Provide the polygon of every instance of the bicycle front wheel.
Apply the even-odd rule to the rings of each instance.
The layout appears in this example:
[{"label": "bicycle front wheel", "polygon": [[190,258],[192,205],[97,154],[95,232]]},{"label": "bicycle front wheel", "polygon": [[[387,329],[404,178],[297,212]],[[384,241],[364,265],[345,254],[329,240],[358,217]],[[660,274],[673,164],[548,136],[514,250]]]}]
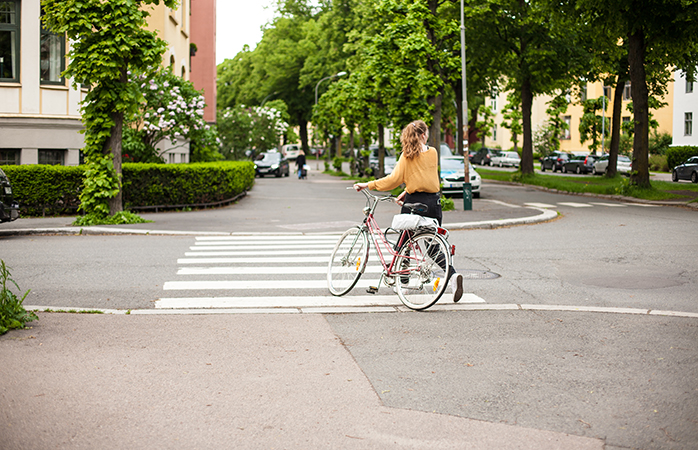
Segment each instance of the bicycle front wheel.
[{"label": "bicycle front wheel", "polygon": [[435,304],[443,294],[447,286],[451,258],[448,245],[441,236],[430,233],[422,233],[414,236],[406,241],[399,249],[395,267],[396,290],[401,301],[408,307],[415,310],[423,310]]},{"label": "bicycle front wheel", "polygon": [[327,275],[328,287],[331,293],[336,296],[341,296],[347,293],[355,286],[365,269],[368,257],[369,247],[367,232],[358,227],[354,227],[346,231],[340,238],[335,246],[329,262]]}]

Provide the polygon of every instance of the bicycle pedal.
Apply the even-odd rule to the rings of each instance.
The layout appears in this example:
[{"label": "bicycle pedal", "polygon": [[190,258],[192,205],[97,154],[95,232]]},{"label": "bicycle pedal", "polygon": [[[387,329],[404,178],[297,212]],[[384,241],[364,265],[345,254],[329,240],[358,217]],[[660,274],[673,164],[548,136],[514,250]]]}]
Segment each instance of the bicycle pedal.
[{"label": "bicycle pedal", "polygon": [[378,289],[378,287],[374,286],[369,286],[366,292],[370,294],[374,294],[377,293]]}]

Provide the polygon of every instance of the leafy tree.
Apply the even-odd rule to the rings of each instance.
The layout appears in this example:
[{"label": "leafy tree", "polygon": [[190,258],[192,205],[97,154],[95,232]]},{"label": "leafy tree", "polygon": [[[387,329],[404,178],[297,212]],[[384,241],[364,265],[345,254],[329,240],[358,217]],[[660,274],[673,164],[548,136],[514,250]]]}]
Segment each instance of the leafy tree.
[{"label": "leafy tree", "polygon": [[[85,152],[87,168],[84,187],[80,196],[82,209],[98,218],[113,215],[123,210],[121,191],[122,132],[125,118],[134,113],[139,105],[140,94],[136,86],[128,81],[128,71],[143,71],[160,64],[167,44],[152,32],[145,29],[147,12],[143,6],[161,4],[160,0],[42,0],[44,24],[54,32],[61,34],[66,33],[71,42],[68,67],[64,75],[71,78],[74,86],[81,84],[92,86],[82,106],[82,118],[85,125]],[[167,7],[176,7],[176,0],[161,0]]]},{"label": "leafy tree", "polygon": [[627,42],[629,71],[634,109],[634,132],[633,171],[630,177],[631,184],[642,187],[650,187],[648,157],[650,120],[649,115],[649,98],[651,92],[664,92],[672,71],[677,67],[693,73],[698,62],[698,0],[609,0],[601,2],[594,0],[576,0],[577,16],[583,15],[589,18],[589,24],[608,31],[613,39]]},{"label": "leafy tree", "polygon": [[485,138],[492,135],[492,129],[495,123],[494,118],[495,114],[490,106],[485,106],[479,109],[480,113],[478,120],[476,124],[477,134],[478,138],[480,139],[483,147],[485,143]]},{"label": "leafy tree", "polygon": [[[162,161],[162,156],[156,146],[167,138],[175,145],[178,141],[190,142],[191,155],[190,160],[219,160],[223,158],[217,150],[220,144],[215,127],[213,128],[205,122],[203,116],[205,104],[203,93],[195,89],[192,83],[175,75],[167,68],[160,68],[154,71],[131,76],[131,81],[137,85],[144,98],[142,105],[134,115],[127,120],[129,128],[129,140],[135,150],[140,150],[137,154],[145,162]],[[208,148],[208,157],[203,152]],[[142,162],[134,158],[130,158],[136,162]],[[200,154],[195,154],[198,148]]]},{"label": "leafy tree", "polygon": [[503,120],[500,125],[510,130],[511,134],[511,141],[514,145],[513,149],[518,152],[518,145],[519,137],[522,133],[522,117],[520,105],[520,102],[515,93],[509,93],[507,96],[507,104],[502,113]]},{"label": "leafy tree", "polygon": [[593,154],[597,152],[601,139],[602,128],[609,129],[607,117],[596,114],[600,110],[605,111],[608,102],[603,96],[596,99],[588,99],[582,102],[583,110],[583,115],[580,121],[579,129],[580,135],[580,144],[591,140],[590,148]]},{"label": "leafy tree", "polygon": [[218,112],[218,127],[222,140],[224,153],[231,159],[239,160],[246,157],[246,151],[253,150],[257,153],[263,152],[279,147],[282,137],[288,129],[287,117],[283,101],[278,100],[267,103],[264,107],[258,106],[249,107],[242,105],[227,108]]},{"label": "leafy tree", "polygon": [[468,39],[478,51],[488,55],[496,69],[506,80],[506,90],[515,90],[521,99],[523,139],[521,170],[524,174],[533,174],[533,146],[531,118],[531,109],[534,96],[541,94],[551,94],[565,88],[574,74],[582,72],[586,64],[586,59],[578,38],[578,30],[566,14],[556,14],[561,10],[570,12],[571,7],[558,2],[541,0],[533,1],[505,0],[469,0],[467,4],[467,15]]}]

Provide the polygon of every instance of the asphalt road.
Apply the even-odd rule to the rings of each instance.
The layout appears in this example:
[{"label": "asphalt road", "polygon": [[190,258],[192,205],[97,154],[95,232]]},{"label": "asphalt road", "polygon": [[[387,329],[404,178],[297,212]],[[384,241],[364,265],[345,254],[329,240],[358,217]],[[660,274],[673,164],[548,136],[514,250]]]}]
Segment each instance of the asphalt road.
[{"label": "asphalt road", "polygon": [[[438,308],[425,312],[364,313],[361,309],[340,314],[277,314],[175,315],[135,315],[139,312],[159,312],[155,307],[166,283],[179,279],[180,261],[196,242],[195,236],[109,235],[0,237],[0,256],[13,267],[13,275],[23,289],[32,288],[26,303],[46,306],[133,309],[133,315],[43,314],[33,328],[0,337],[0,412],[0,433],[11,448],[93,448],[131,448],[148,445],[163,448],[225,447],[232,439],[243,448],[522,448],[698,449],[698,336],[696,211],[679,208],[631,205],[624,202],[546,193],[528,188],[485,184],[481,198],[474,203],[475,214],[497,216],[526,203],[544,204],[559,213],[558,219],[533,225],[451,231],[450,241],[457,246],[455,264],[459,271],[498,274],[497,278],[467,280],[465,291],[482,300],[447,310]],[[304,233],[335,232],[359,215],[363,201],[356,201],[338,182],[322,179],[303,185],[292,179],[263,179],[240,204],[209,212],[167,213],[188,223],[235,232],[251,222],[260,231]],[[241,296],[321,296],[324,290],[315,288],[287,291],[261,287],[237,293]],[[311,277],[274,275],[252,276],[263,283]],[[231,295],[220,290],[182,292],[182,297]],[[202,281],[221,278],[207,274]]]}]

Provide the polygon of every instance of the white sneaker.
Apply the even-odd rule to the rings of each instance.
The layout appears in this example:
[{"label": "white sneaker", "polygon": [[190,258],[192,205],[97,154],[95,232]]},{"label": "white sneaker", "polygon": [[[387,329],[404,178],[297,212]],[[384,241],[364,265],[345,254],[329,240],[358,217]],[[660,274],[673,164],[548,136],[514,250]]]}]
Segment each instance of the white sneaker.
[{"label": "white sneaker", "polygon": [[454,275],[455,279],[455,285],[456,285],[454,293],[453,298],[454,303],[456,303],[461,299],[463,292],[463,275],[459,273],[455,273]]}]

